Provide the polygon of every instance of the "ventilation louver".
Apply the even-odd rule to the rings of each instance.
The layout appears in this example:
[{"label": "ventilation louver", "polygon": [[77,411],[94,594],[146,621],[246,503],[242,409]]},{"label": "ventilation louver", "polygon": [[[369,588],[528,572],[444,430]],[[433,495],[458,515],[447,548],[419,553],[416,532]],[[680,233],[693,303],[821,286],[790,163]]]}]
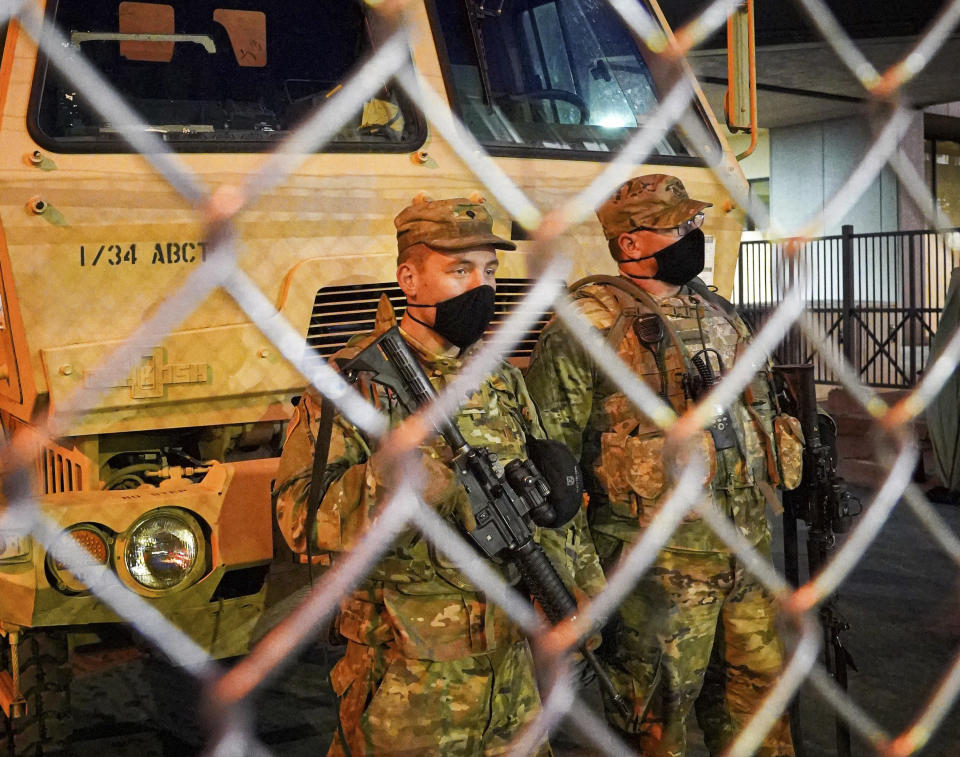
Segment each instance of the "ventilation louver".
[{"label": "ventilation louver", "polygon": [[[377,306],[381,295],[385,293],[389,298],[399,319],[404,312],[406,303],[402,291],[395,282],[325,287],[317,291],[306,342],[323,358],[327,358],[346,345],[353,336],[365,334],[373,329]],[[509,315],[535,283],[534,279],[497,279],[494,321],[488,335]],[[550,317],[550,313],[544,313],[508,357],[523,359],[529,359],[540,333]]]}]

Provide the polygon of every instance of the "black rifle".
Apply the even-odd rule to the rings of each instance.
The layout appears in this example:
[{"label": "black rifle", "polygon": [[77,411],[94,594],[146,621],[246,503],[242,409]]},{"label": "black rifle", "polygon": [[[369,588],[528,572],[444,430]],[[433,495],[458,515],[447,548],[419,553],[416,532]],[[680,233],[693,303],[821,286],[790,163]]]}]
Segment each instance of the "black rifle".
[{"label": "black rifle", "polygon": [[[830,416],[817,410],[813,364],[775,366],[774,371],[781,408],[799,420],[805,437],[802,480],[797,489],[783,492],[785,575],[794,586],[800,585],[797,518],[807,523],[807,554],[808,576],[815,576],[827,560],[836,543],[836,535],[848,532],[854,517],[860,513],[860,501],[845,488],[843,479],[836,475],[837,457],[836,447],[837,425]],[[824,660],[826,668],[840,687],[847,690],[847,668],[858,671],[841,635],[850,628],[838,611],[838,594],[834,594],[819,605],[819,616],[824,634]],[[838,757],[851,757],[850,732],[839,716],[836,720],[836,741]],[[791,723],[796,743],[801,744],[798,704],[796,700],[791,707]]]},{"label": "black rifle", "polygon": [[[469,445],[453,422],[446,419],[437,424],[437,429],[454,453],[452,464],[458,478],[468,494],[476,525],[468,534],[483,553],[494,560],[504,559],[517,565],[530,592],[540,604],[550,622],[555,624],[576,613],[577,605],[538,543],[534,541],[529,519],[545,523],[553,523],[553,512],[547,500],[549,486],[530,461],[513,460],[504,467],[491,450]],[[361,373],[370,374],[372,382],[388,387],[409,414],[436,398],[436,392],[396,326],[380,336],[353,359],[340,367],[349,381],[356,381]],[[629,709],[592,652],[583,644],[578,649],[595,672],[599,682],[625,716],[629,717]]]}]

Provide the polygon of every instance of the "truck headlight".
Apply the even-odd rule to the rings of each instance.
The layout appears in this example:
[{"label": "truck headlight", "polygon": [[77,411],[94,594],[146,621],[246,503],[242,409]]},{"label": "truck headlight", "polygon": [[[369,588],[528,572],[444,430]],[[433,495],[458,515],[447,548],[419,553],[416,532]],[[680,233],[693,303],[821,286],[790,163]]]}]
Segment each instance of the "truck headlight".
[{"label": "truck headlight", "polygon": [[118,572],[132,588],[148,594],[165,592],[190,585],[203,572],[205,559],[205,540],[199,524],[193,516],[185,511],[174,508],[161,508],[146,514],[136,521],[118,541],[117,550]]}]

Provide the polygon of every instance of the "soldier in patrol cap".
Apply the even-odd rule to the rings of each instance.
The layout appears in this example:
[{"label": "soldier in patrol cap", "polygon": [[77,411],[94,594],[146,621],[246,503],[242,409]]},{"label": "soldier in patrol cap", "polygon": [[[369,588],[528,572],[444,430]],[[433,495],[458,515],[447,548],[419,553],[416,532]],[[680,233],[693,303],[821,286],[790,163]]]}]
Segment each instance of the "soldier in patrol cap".
[{"label": "soldier in patrol cap", "polygon": [[[341,604],[337,628],[347,641],[346,653],[330,673],[333,687],[340,700],[339,725],[329,755],[491,755],[504,753],[511,739],[532,720],[540,706],[530,649],[519,628],[428,541],[411,529],[401,535],[366,578]],[[397,279],[408,303],[399,328],[438,391],[452,379],[475,350],[493,315],[497,249],[516,249],[514,244],[493,234],[491,214],[480,198],[430,201],[420,195],[395,218],[399,254]],[[314,518],[307,515],[307,498],[311,479],[315,441],[320,425],[319,398],[307,393],[297,407],[288,428],[276,484],[278,522],[293,550],[334,553],[354,548],[389,495],[395,478],[367,437],[337,414],[335,418],[324,480],[325,490]],[[504,462],[526,455],[525,442],[544,433],[520,372],[504,361],[465,402],[454,419],[469,444],[490,448]],[[440,436],[419,447],[424,502],[458,527],[472,517],[467,496],[448,463],[452,455]],[[558,567],[569,586],[589,575],[602,586],[602,572],[591,543],[586,552],[569,527],[540,540],[552,556],[571,546],[586,556]],[[378,310],[374,332],[350,344],[334,358],[351,358],[397,321],[385,296]],[[404,413],[372,384],[380,408],[397,424]],[[489,564],[509,583],[518,580],[509,568]],[[550,754],[545,740],[535,753]]]},{"label": "soldier in patrol cap", "polygon": [[[782,670],[782,647],[774,628],[776,609],[773,598],[692,509],[606,629],[602,654],[619,689],[634,707],[630,718],[605,702],[607,718],[644,756],[685,754],[687,719],[694,707],[712,755],[719,754],[756,710]],[[573,303],[639,378],[681,415],[731,368],[749,338],[747,328],[731,307],[696,278],[703,268],[705,240],[701,227],[709,203],[689,198],[679,178],[657,173],[627,180],[596,212],[621,275],[591,277],[572,287]],[[590,529],[605,570],[611,570],[654,519],[669,490],[662,431],[604,375],[558,321],[551,322],[542,334],[526,380],[549,436],[565,441],[579,455],[589,494]],[[799,484],[802,442],[797,420],[779,413],[765,365],[731,407],[716,409],[715,423],[700,434],[694,447],[706,462],[705,490],[714,503],[759,552],[769,555],[770,534],[765,508],[777,485],[791,488]],[[794,754],[786,715],[770,730],[758,755],[784,757]]]}]

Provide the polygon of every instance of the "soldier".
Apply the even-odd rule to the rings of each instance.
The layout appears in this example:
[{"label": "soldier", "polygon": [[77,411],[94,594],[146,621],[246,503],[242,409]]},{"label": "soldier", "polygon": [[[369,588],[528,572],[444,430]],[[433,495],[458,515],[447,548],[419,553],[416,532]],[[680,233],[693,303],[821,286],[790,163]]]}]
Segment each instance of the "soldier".
[{"label": "soldier", "polygon": [[[630,594],[607,629],[601,651],[621,692],[634,706],[629,719],[605,701],[607,719],[644,755],[684,755],[687,717],[694,705],[711,754],[719,754],[754,712],[782,669],[782,648],[774,628],[774,599],[693,511],[675,531],[654,565]],[[747,330],[730,306],[696,278],[704,263],[703,210],[711,204],[690,199],[678,178],[657,173],[628,181],[596,211],[621,276],[592,277],[573,289],[574,304],[630,368],[680,414],[730,368],[749,337]],[[563,440],[579,455],[590,498],[590,529],[605,570],[610,570],[655,517],[668,485],[663,458],[664,435],[592,362],[580,345],[554,320],[543,332],[526,379],[550,438]],[[713,502],[761,554],[769,555],[770,533],[764,509],[773,484],[798,485],[802,440],[796,420],[778,413],[766,370],[761,370],[733,407],[717,409],[717,421],[701,438]],[[768,734],[759,755],[781,757],[794,754],[786,715]],[[712,650],[717,661],[703,683]]]},{"label": "soldier", "polygon": [[[518,628],[499,607],[486,603],[484,595],[437,549],[412,530],[402,535],[359,587],[341,603],[337,627],[347,641],[346,654],[331,671],[332,686],[340,699],[339,724],[329,755],[490,755],[503,753],[510,740],[534,717],[540,705],[529,646]],[[395,218],[399,251],[397,279],[408,303],[399,327],[437,389],[447,384],[474,351],[493,314],[497,249],[515,249],[515,245],[493,234],[491,217],[481,199],[426,200],[420,196]],[[367,438],[338,415],[334,421],[324,482],[327,486],[315,517],[308,518],[306,502],[310,484],[316,435],[320,426],[319,399],[307,393],[300,402],[290,422],[277,477],[277,518],[286,540],[295,551],[332,552],[351,549],[389,494],[393,476]],[[468,443],[493,449],[504,462],[525,456],[525,439],[543,437],[536,410],[518,370],[504,361],[465,402],[454,420]],[[440,436],[420,447],[424,502],[459,526],[469,510],[465,492],[446,463],[452,456]],[[337,357],[350,358],[396,322],[388,300],[381,299],[374,333],[343,350]],[[576,533],[570,529],[553,532],[543,545],[548,554],[571,549],[576,556],[583,552]],[[592,561],[594,578],[603,576],[591,543],[588,558],[568,560],[565,578],[569,585]],[[401,410],[378,394],[377,401],[395,424],[401,420]],[[518,579],[509,567],[500,569],[506,581]],[[550,754],[545,741],[536,754]]]}]

